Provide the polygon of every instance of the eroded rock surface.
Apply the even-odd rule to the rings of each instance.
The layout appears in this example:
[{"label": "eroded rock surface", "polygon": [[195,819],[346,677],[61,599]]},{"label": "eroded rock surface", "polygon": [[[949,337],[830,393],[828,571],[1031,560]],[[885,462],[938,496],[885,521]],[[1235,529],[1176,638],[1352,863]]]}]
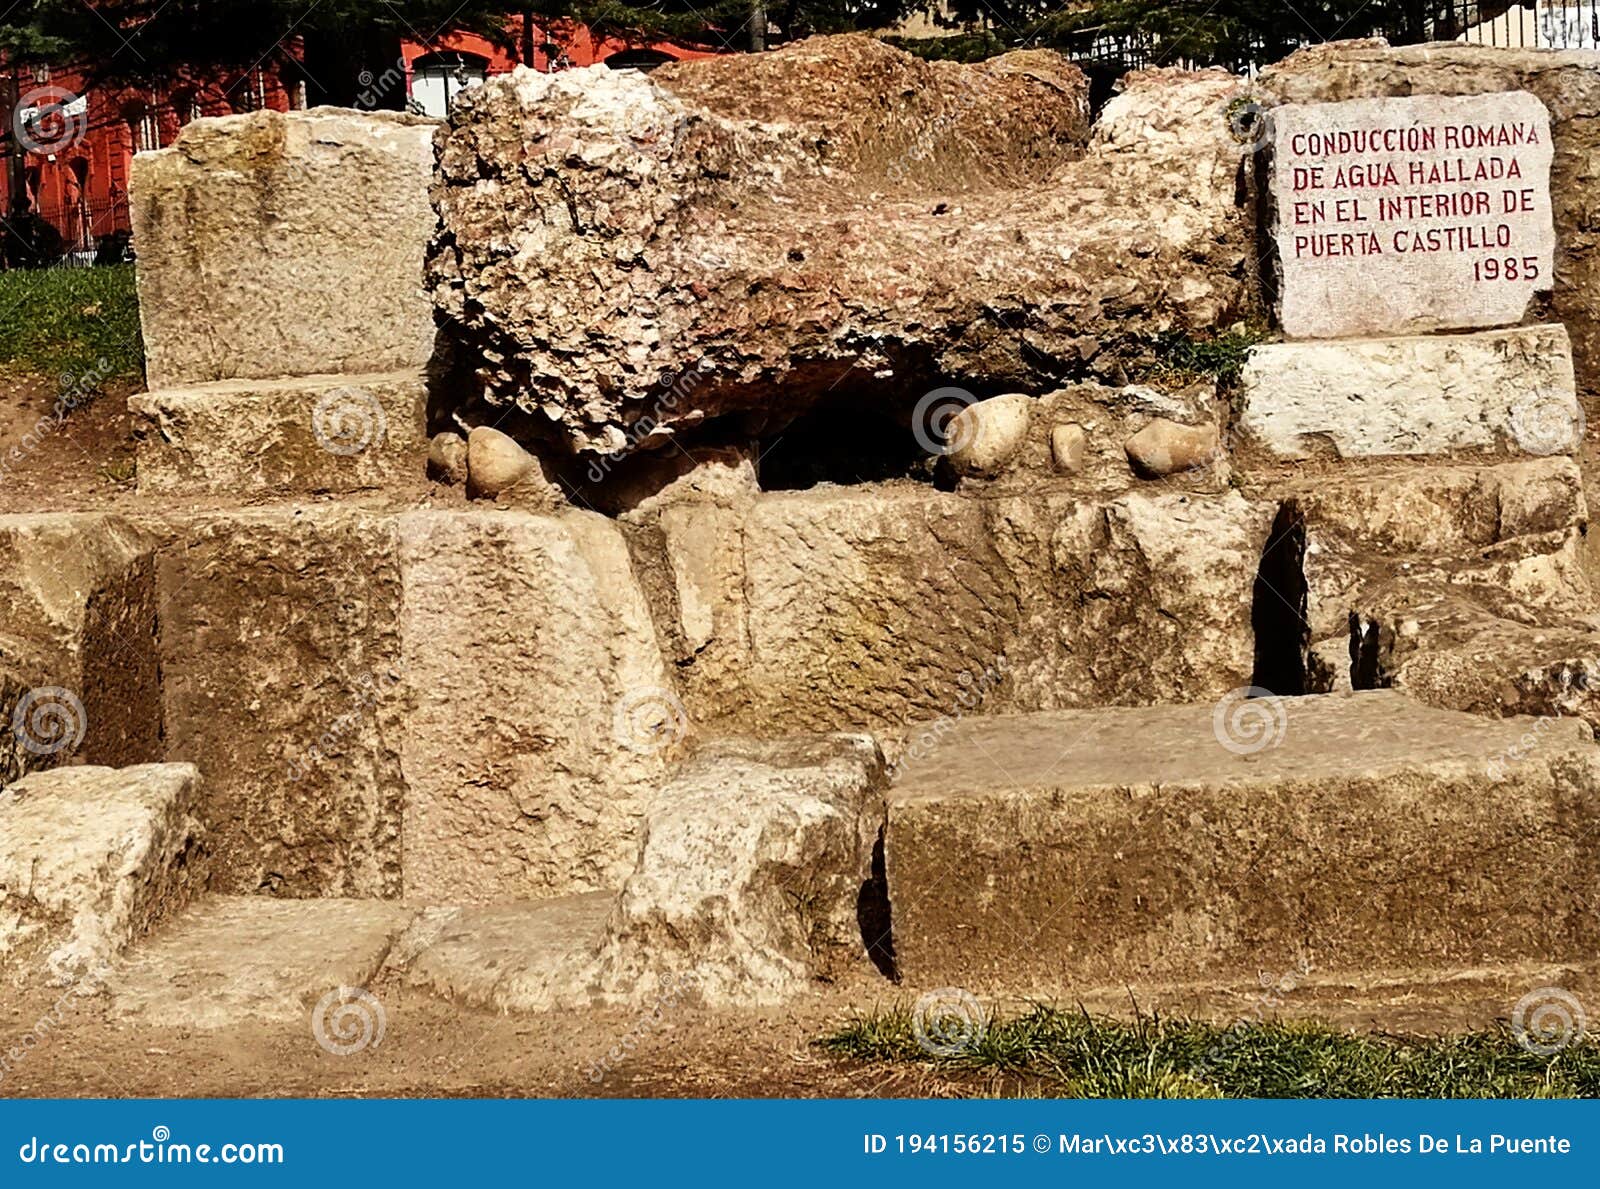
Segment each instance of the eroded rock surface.
[{"label": "eroded rock surface", "polygon": [[[464,95],[440,144],[440,180],[433,193],[444,225],[430,257],[434,296],[455,338],[475,358],[485,400],[527,412],[531,429],[572,450],[606,451],[655,443],[713,416],[745,411],[757,427],[780,428],[841,378],[899,396],[940,383],[1044,391],[1060,376],[1114,363],[1112,346],[1174,329],[1211,329],[1246,302],[1252,256],[1237,184],[1244,150],[1231,134],[1226,105],[1239,84],[1226,73],[1144,72],[1106,108],[1085,150],[1085,79],[1056,55],[1030,51],[971,66],[921,62],[869,37],[818,38],[763,55],[737,55],[666,67],[647,76],[596,69],[548,74],[517,71]],[[694,384],[672,386],[685,358],[698,361]]]},{"label": "eroded rock surface", "polygon": [[434,121],[397,113],[320,108],[302,112],[265,111],[192,121],[169,148],[135,155],[130,209],[139,256],[138,283],[148,381],[152,390],[241,378],[380,372],[423,367],[433,355],[434,326],[422,283],[424,250],[435,222],[427,195]]},{"label": "eroded rock surface", "polygon": [[190,764],[149,764],[120,769],[83,765],[33,773],[0,791],[0,971],[58,983],[78,982],[86,993],[98,989],[107,975],[107,963],[158,921],[181,910],[204,885],[208,869],[199,814],[198,774]]},{"label": "eroded rock surface", "polygon": [[1583,723],[1553,720],[1492,720],[1424,707],[1396,693],[1378,692],[1202,705],[1080,711],[963,721],[949,734],[941,765],[917,769],[891,789],[885,848],[898,963],[911,985],[1050,989],[1147,977],[1192,979],[1295,968],[1380,970],[1424,963],[1446,966],[1505,960],[1574,960],[1592,951],[1600,931],[1593,911],[1569,889],[1588,887],[1600,872],[1587,835],[1600,804],[1600,755]]},{"label": "eroded rock surface", "polygon": [[[537,1006],[553,995],[626,1003],[645,1001],[688,980],[696,998],[708,1003],[775,1003],[852,965],[868,962],[868,945],[887,944],[882,888],[874,885],[873,850],[883,824],[884,768],[882,754],[869,736],[842,736],[777,741],[723,740],[694,755],[658,795],[650,808],[636,866],[609,915],[599,951],[553,984],[542,976],[501,989],[509,1005]],[[868,918],[877,922],[880,935],[862,939]]]}]

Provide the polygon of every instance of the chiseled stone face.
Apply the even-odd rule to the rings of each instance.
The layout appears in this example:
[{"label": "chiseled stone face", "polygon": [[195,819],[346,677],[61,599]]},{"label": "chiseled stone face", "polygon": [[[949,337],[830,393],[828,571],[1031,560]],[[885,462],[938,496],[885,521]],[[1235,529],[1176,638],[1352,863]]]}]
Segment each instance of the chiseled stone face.
[{"label": "chiseled stone face", "polygon": [[320,108],[305,112],[270,112],[195,120],[168,149],[136,155],[131,184],[131,215],[139,254],[138,289],[150,389],[227,380],[328,373],[384,372],[422,366],[432,355],[434,328],[422,281],[424,248],[436,222],[426,193],[433,163],[433,122],[416,116]]},{"label": "chiseled stone face", "polygon": [[1412,336],[1358,341],[1266,344],[1253,349],[1241,379],[1243,405],[1239,429],[1279,457],[1307,457],[1328,448],[1340,458],[1440,454],[1465,450],[1546,456],[1574,452],[1582,440],[1582,419],[1577,399],[1570,341],[1561,325],[1542,325],[1447,336]]},{"label": "chiseled stone face", "polygon": [[1549,181],[1552,158],[1550,114],[1540,99],[1521,90],[1462,97],[1430,95],[1280,106],[1270,113],[1273,234],[1280,267],[1279,319],[1289,337],[1324,338],[1513,324],[1522,319],[1533,296],[1552,287],[1555,239]]}]

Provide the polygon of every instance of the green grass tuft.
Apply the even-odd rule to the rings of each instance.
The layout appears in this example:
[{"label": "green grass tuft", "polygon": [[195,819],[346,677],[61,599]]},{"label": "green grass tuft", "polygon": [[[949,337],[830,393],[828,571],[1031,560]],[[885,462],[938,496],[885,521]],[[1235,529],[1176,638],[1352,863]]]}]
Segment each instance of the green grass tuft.
[{"label": "green grass tuft", "polygon": [[62,378],[63,387],[96,385],[119,379],[141,380],[144,362],[133,264],[77,269],[16,270],[0,272],[0,366]]},{"label": "green grass tuft", "polygon": [[1584,1040],[1548,1057],[1528,1052],[1506,1028],[1424,1038],[1353,1034],[1309,1022],[1264,1022],[1233,1026],[1147,1017],[1124,1021],[1041,1007],[1014,1018],[988,1021],[983,1035],[963,1051],[947,1056],[931,1056],[917,1042],[910,1013],[903,1009],[860,1016],[816,1044],[835,1056],[876,1063],[920,1064],[957,1079],[965,1075],[1000,1076],[1014,1091],[1077,1098],[1522,1098],[1600,1096],[1600,1044]]},{"label": "green grass tuft", "polygon": [[1174,331],[1161,334],[1154,344],[1157,376],[1166,384],[1183,385],[1204,378],[1215,380],[1221,390],[1227,391],[1237,384],[1251,348],[1265,340],[1270,333],[1264,323],[1244,322],[1231,327],[1223,333],[1203,338]]}]

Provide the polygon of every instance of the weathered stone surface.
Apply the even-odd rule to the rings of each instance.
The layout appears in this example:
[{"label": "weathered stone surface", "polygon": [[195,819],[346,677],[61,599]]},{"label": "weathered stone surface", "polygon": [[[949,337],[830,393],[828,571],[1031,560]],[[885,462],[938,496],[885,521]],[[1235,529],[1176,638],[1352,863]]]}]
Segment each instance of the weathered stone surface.
[{"label": "weathered stone surface", "polygon": [[77,758],[90,763],[119,766],[161,759],[162,717],[160,700],[154,539],[124,519],[102,514],[60,513],[0,516],[0,660],[14,685],[0,709],[8,739],[0,765],[0,782],[26,770]]},{"label": "weathered stone surface", "polygon": [[1249,681],[1252,667],[1251,596],[1275,505],[1247,501],[1236,492],[1214,495],[1170,491],[1096,501],[1067,492],[988,499],[967,498],[908,484],[882,488],[827,488],[763,495],[742,509],[683,504],[630,532],[637,568],[669,659],[678,667],[691,717],[722,734],[875,729],[889,739],[909,724],[945,713],[1041,708],[1213,697]]},{"label": "weathered stone surface", "polygon": [[1253,667],[1252,590],[1271,519],[1268,509],[1231,492],[1220,496],[1172,494],[1129,496],[1102,506],[1081,505],[1068,512],[1050,534],[1049,549],[1059,601],[1054,628],[1058,653],[1052,705],[1144,704],[1213,697],[1248,682]]},{"label": "weathered stone surface", "polygon": [[1588,522],[1578,463],[1560,456],[1481,466],[1418,466],[1390,462],[1340,475],[1307,477],[1279,489],[1298,510],[1307,538],[1302,566],[1308,593],[1307,624],[1312,636],[1347,635],[1351,615],[1391,619],[1395,610],[1450,592],[1458,596],[1490,593],[1495,614],[1508,614],[1530,622],[1586,604],[1593,595],[1574,554]]},{"label": "weathered stone surface", "polygon": [[427,462],[427,473],[430,479],[450,485],[464,485],[467,477],[467,440],[455,432],[441,432],[430,438]]},{"label": "weathered stone surface", "polygon": [[[885,848],[897,964],[912,985],[1060,992],[1082,983],[1237,976],[1307,960],[1320,970],[1573,958],[1594,951],[1600,922],[1569,890],[1593,885],[1600,859],[1585,839],[1600,805],[1600,756],[1580,722],[1543,722],[1530,745],[1523,740],[1537,720],[1495,721],[1423,707],[1397,694],[1382,692],[1191,706],[1101,710],[965,720],[950,734],[938,764],[917,768],[891,790]],[[1516,748],[1514,776],[1499,780],[1491,766]]]},{"label": "weathered stone surface", "polygon": [[33,774],[0,791],[0,968],[12,977],[61,983],[82,981],[86,989],[105,980],[107,962],[162,919],[179,911],[205,883],[207,865],[198,813],[197,772],[190,765],[152,764],[119,769],[81,765]]},{"label": "weathered stone surface", "polygon": [[356,508],[273,509],[199,514],[175,524],[173,545],[162,552],[158,571],[167,759],[194,762],[205,780],[203,817],[211,829],[218,890],[291,896],[396,896],[400,890],[401,783],[399,745],[404,692],[399,633],[401,591],[394,519]]},{"label": "weathered stone surface", "polygon": [[1341,458],[1389,455],[1425,455],[1467,450],[1543,455],[1575,452],[1581,439],[1582,420],[1576,398],[1570,341],[1562,326],[1548,325],[1461,335],[1260,345],[1252,350],[1242,378],[1243,407],[1239,428],[1274,454],[1294,458],[1310,457],[1321,447]]},{"label": "weathered stone surface", "polygon": [[1003,469],[1021,446],[1028,433],[1035,403],[1034,398],[1021,394],[1009,394],[975,402],[952,419],[948,428],[949,461],[956,472],[965,475],[994,475]]},{"label": "weathered stone surface", "polygon": [[324,376],[273,380],[236,380],[145,393],[129,398],[138,450],[138,482],[141,492],[156,494],[215,494],[241,501],[284,495],[351,491],[416,484],[423,462],[426,379],[420,371],[370,375]]},{"label": "weathered stone surface", "polygon": [[368,1045],[378,1043],[380,1000],[339,999],[341,989],[364,990],[380,969],[390,949],[417,911],[383,901],[326,899],[286,901],[260,896],[205,898],[128,957],[109,979],[112,1013],[143,1026],[223,1030],[247,1021],[311,1024],[305,1043],[357,1044],[370,1023]]},{"label": "weathered stone surface", "polygon": [[739,685],[750,723],[784,723],[786,731],[868,728],[903,724],[939,711],[962,689],[962,675],[983,671],[1013,640],[1017,622],[1016,585],[993,547],[981,502],[914,487],[877,491],[830,489],[767,495],[753,504],[744,525],[745,602],[751,655]]},{"label": "weathered stone surface", "polygon": [[1299,504],[1310,529],[1342,536],[1383,563],[1417,553],[1439,556],[1457,552],[1473,552],[1519,536],[1569,530],[1587,523],[1587,509],[1579,466],[1571,457],[1556,456],[1480,465],[1419,466],[1408,462],[1389,462],[1294,480],[1279,490]]},{"label": "weathered stone surface", "polygon": [[154,391],[223,380],[331,373],[374,373],[422,367],[433,354],[434,326],[422,279],[424,249],[436,223],[426,195],[432,164],[433,121],[407,115],[322,108],[304,112],[264,112],[191,121],[170,148],[136,155],[130,189],[130,210],[139,259],[138,282],[148,384]]},{"label": "weathered stone surface", "polygon": [[[486,360],[478,376],[489,403],[521,406],[537,430],[573,450],[613,451],[635,441],[635,422],[651,416],[653,438],[678,432],[716,414],[745,411],[768,430],[783,426],[849,371],[854,383],[890,400],[935,383],[1040,391],[1118,345],[1177,328],[1212,328],[1246,302],[1252,254],[1237,185],[1244,149],[1231,137],[1225,107],[1239,84],[1226,73],[1145,72],[1106,108],[1083,161],[1085,80],[1061,58],[1031,51],[972,66],[922,62],[870,38],[813,39],[768,54],[731,56],[666,67],[647,76],[596,70],[502,76],[463,98],[441,143],[437,202],[444,228],[429,259],[435,299],[465,350]],[[678,374],[684,359],[699,360],[700,377],[670,405],[658,400],[661,376]]]},{"label": "weathered stone surface", "polygon": [[878,935],[863,941],[865,922],[881,910],[882,883],[874,883],[873,850],[883,825],[884,758],[870,736],[837,736],[770,741],[720,740],[691,757],[651,805],[638,860],[609,916],[598,953],[552,978],[541,969],[512,977],[497,990],[505,1006],[531,1008],[562,1000],[641,1003],[690,983],[690,995],[707,1004],[776,1003],[868,959],[867,944],[887,941]]},{"label": "weathered stone surface", "polygon": [[457,903],[543,897],[618,887],[634,859],[641,816],[691,724],[676,693],[618,527],[598,514],[573,512],[557,517],[489,509],[406,513],[398,523],[404,588],[402,672],[412,692],[404,727],[404,892],[408,899],[428,903]]},{"label": "weathered stone surface", "polygon": [[1188,426],[1157,417],[1124,444],[1130,465],[1144,478],[1160,478],[1206,465],[1215,460],[1220,448],[1215,425]]},{"label": "weathered stone surface", "polygon": [[1594,217],[1600,180],[1595,165],[1600,133],[1592,116],[1600,102],[1600,72],[1595,72],[1592,52],[1520,49],[1451,43],[1392,47],[1369,43],[1329,43],[1306,49],[1263,72],[1254,89],[1264,102],[1313,103],[1395,95],[1475,95],[1524,90],[1538,97],[1549,111],[1554,149],[1550,180],[1557,245],[1555,281],[1547,317],[1565,324],[1571,335],[1580,378],[1587,389],[1600,381],[1600,316],[1591,297],[1600,281],[1600,225]]},{"label": "weathered stone surface", "polygon": [[617,898],[613,892],[595,892],[538,901],[429,910],[397,944],[389,963],[402,965],[406,981],[457,1004],[503,1010],[514,1007],[529,987],[555,986],[598,952],[611,908]]},{"label": "weathered stone surface", "polygon": [[1428,94],[1280,106],[1270,111],[1272,238],[1277,253],[1279,322],[1290,337],[1336,338],[1509,324],[1521,321],[1535,295],[1553,287],[1555,245],[1549,179],[1553,151],[1549,112],[1538,98],[1524,90],[1455,97]]},{"label": "weathered stone surface", "polygon": [[[678,502],[710,503],[729,507],[742,504],[760,493],[754,450],[748,447],[695,445],[657,452],[639,465],[625,469],[609,487],[602,484],[577,490],[577,499],[594,500],[596,510],[616,511],[636,521]],[[593,463],[585,476],[593,484],[601,464]]]},{"label": "weathered stone surface", "polygon": [[1533,723],[1530,729],[1542,735],[1558,717],[1579,720],[1600,737],[1600,631],[1594,623],[1530,624],[1496,616],[1479,604],[1447,594],[1417,598],[1409,606],[1392,603],[1359,617],[1352,628],[1358,650],[1352,672],[1365,686],[1398,689],[1429,705],[1497,717],[1521,715],[1551,716]]}]

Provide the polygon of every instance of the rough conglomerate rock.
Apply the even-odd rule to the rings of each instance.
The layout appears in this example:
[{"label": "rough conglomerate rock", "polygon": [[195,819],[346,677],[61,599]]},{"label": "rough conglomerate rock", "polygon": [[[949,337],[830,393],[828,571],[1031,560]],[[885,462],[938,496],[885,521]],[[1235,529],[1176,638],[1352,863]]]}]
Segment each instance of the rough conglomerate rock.
[{"label": "rough conglomerate rock", "polygon": [[[465,94],[439,144],[440,174],[433,193],[443,224],[430,253],[430,281],[448,330],[475,360],[485,401],[530,413],[529,429],[574,450],[611,451],[660,440],[708,418],[743,411],[754,429],[781,427],[839,381],[907,402],[938,382],[1042,392],[1061,376],[1113,365],[1116,346],[1173,329],[1210,329],[1247,303],[1252,254],[1238,186],[1245,148],[1233,138],[1227,111],[1238,82],[1225,73],[1142,72],[1106,109],[1085,147],[1086,85],[1078,70],[1049,52],[1014,53],[974,67],[922,62],[867,37],[813,39],[773,53],[668,66],[648,76],[594,69],[548,75],[519,70]],[[676,383],[693,360],[693,383]]]}]

